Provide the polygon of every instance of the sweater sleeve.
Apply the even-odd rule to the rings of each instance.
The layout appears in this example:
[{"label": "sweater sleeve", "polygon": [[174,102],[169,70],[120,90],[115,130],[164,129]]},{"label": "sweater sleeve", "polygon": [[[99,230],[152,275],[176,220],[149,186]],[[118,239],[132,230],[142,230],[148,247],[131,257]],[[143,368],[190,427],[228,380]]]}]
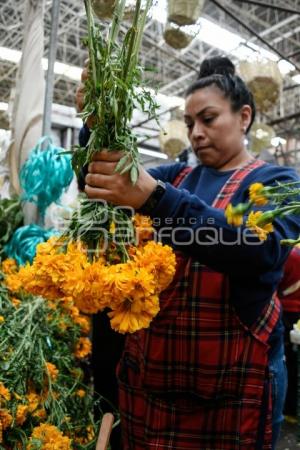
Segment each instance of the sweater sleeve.
[{"label": "sweater sleeve", "polygon": [[[176,189],[171,184],[167,184],[167,188],[165,193],[152,215],[159,239],[172,246],[175,250],[179,250],[195,258],[201,263],[205,264],[218,271],[230,274],[240,272],[242,266],[250,273],[260,274],[271,270],[284,262],[290,249],[282,246],[280,240],[288,238],[296,239],[300,232],[300,218],[291,215],[274,221],[274,232],[269,235],[266,241],[262,242],[248,229],[244,226],[238,228],[228,225],[223,210],[210,206],[197,196],[183,189]],[[262,173],[260,179],[254,179],[240,192],[239,201],[247,199],[248,185],[258,180],[266,185],[273,185],[276,181],[285,182],[299,180],[293,171],[284,171],[276,170],[276,177]]]}]

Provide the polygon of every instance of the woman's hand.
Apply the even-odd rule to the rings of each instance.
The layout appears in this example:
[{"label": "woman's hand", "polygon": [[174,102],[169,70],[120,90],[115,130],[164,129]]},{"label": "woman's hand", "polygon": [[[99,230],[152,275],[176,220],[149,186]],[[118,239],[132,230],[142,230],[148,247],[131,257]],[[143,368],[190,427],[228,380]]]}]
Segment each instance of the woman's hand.
[{"label": "woman's hand", "polygon": [[122,175],[114,170],[118,162],[124,154],[121,152],[102,150],[94,155],[93,160],[88,167],[88,173],[85,179],[86,182],[85,191],[90,199],[101,199],[119,206],[129,206],[138,209],[144,204],[156,187],[157,182],[144,170],[142,166],[139,167],[139,178],[134,186],[130,179],[130,171]]}]

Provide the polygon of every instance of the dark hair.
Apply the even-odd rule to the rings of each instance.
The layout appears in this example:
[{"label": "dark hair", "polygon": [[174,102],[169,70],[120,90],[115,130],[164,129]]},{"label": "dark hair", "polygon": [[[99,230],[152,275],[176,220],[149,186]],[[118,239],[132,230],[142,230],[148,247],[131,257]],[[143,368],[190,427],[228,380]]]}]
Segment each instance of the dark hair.
[{"label": "dark hair", "polygon": [[224,94],[225,98],[230,99],[232,110],[236,112],[240,110],[244,105],[248,105],[251,107],[252,111],[251,121],[246,131],[248,133],[252,125],[255,118],[256,110],[254,99],[252,93],[247,87],[245,83],[239,76],[235,74],[235,67],[231,60],[226,57],[214,57],[206,59],[202,62],[197,80],[187,89],[186,96],[191,94],[198,90],[209,86],[213,84],[217,86]]}]

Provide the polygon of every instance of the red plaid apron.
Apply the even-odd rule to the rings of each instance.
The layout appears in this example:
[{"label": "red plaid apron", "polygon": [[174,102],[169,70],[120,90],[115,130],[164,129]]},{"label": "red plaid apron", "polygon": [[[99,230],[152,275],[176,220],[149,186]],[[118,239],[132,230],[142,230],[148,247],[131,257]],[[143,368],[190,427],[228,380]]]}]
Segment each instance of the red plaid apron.
[{"label": "red plaid apron", "polygon": [[[150,328],[127,336],[123,355],[118,369],[119,387],[119,401],[121,416],[124,450],[154,450],[158,449],[177,450],[255,450],[262,407],[264,390],[268,384],[268,339],[279,317],[280,307],[277,299],[272,299],[255,323],[249,328],[242,324],[229,300],[229,283],[226,275],[212,270],[193,259],[178,253],[176,273],[173,282],[160,296],[161,311],[153,321]],[[213,207],[225,208],[242,181],[249,172],[263,163],[253,160],[244,167],[235,171],[215,200]],[[269,405],[264,435],[264,450],[271,449],[271,396],[268,388]]]}]

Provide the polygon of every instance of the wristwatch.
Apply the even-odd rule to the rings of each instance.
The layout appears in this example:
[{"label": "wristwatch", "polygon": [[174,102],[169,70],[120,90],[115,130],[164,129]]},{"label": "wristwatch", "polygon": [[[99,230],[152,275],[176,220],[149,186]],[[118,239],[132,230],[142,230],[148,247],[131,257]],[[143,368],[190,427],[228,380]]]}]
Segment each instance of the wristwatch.
[{"label": "wristwatch", "polygon": [[146,201],[141,207],[139,210],[140,213],[144,215],[149,215],[156,207],[164,194],[166,190],[166,186],[165,183],[160,180],[157,180],[157,184],[154,190]]}]

